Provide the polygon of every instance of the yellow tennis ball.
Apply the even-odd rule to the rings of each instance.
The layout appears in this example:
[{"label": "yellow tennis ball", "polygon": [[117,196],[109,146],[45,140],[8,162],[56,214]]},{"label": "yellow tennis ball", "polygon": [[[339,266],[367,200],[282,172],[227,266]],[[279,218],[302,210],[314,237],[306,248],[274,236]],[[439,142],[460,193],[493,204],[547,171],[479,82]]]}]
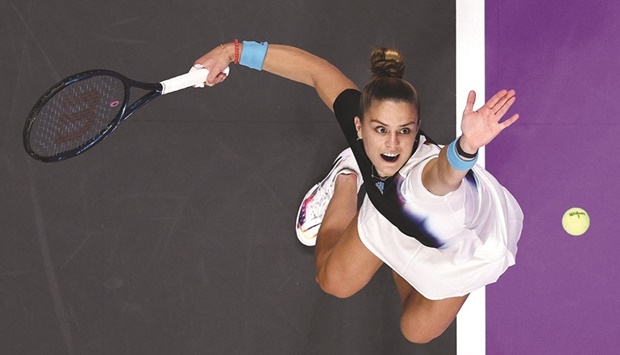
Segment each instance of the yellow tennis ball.
[{"label": "yellow tennis ball", "polygon": [[575,236],[579,236],[585,233],[588,229],[590,225],[590,220],[589,216],[586,211],[577,207],[573,207],[575,208],[571,208],[564,213],[562,220],[562,224],[565,231],[569,234]]}]

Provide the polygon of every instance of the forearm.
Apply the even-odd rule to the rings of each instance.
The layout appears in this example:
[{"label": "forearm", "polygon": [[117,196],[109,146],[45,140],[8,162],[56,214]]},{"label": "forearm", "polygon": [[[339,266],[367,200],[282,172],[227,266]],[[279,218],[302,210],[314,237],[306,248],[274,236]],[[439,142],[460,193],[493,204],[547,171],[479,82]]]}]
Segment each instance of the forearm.
[{"label": "forearm", "polygon": [[298,48],[285,45],[270,44],[265,59],[263,70],[267,71],[276,75],[314,87],[323,80],[331,76],[336,77],[343,74],[340,71],[324,59]]},{"label": "forearm", "polygon": [[[475,163],[475,155],[464,151],[457,140],[441,149],[438,157],[432,160],[425,166],[422,177],[422,181],[425,188],[430,192],[436,195],[441,196],[445,195],[452,191],[458,189],[464,177]],[[458,153],[459,150],[468,156],[465,157]],[[460,149],[456,148],[458,145]]]},{"label": "forearm", "polygon": [[[341,71],[324,59],[298,48],[285,45],[269,44],[269,46],[261,69],[284,78],[305,84],[315,88],[318,94],[328,107],[331,109],[335,99],[343,90],[356,87]],[[221,48],[227,53],[235,53],[235,43],[228,43]],[[239,56],[243,55],[243,44],[239,43]],[[233,61],[230,57],[228,61]]]}]

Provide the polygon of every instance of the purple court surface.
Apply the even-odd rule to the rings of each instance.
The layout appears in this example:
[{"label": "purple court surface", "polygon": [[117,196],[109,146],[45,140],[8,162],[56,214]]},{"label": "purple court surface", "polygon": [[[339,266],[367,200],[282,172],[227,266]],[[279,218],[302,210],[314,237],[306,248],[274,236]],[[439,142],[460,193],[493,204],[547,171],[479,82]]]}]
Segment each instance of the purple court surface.
[{"label": "purple court surface", "polygon": [[[573,354],[617,354],[620,347],[618,332],[620,328],[620,280],[617,263],[620,256],[620,239],[617,214],[620,209],[620,190],[617,186],[620,170],[618,147],[620,107],[618,101],[620,70],[620,2],[608,0],[580,1],[514,1],[486,1],[486,84],[487,94],[506,86],[516,89],[518,98],[516,109],[522,117],[502,138],[488,147],[486,165],[517,197],[525,213],[525,221],[516,266],[508,271],[499,283],[487,287],[487,353],[504,355]],[[563,213],[571,207],[582,207],[590,214],[591,226],[581,237],[572,237],[563,230],[561,220]]]}]

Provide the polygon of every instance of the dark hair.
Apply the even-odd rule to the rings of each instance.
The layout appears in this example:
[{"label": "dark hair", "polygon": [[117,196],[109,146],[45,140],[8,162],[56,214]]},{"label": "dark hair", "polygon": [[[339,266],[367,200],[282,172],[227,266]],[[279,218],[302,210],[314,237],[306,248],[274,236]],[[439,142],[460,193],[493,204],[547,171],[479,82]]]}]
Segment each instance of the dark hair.
[{"label": "dark hair", "polygon": [[406,102],[414,105],[419,118],[420,110],[418,96],[414,87],[408,82],[403,80],[405,69],[405,65],[403,57],[396,49],[379,48],[374,50],[371,56],[371,68],[372,76],[370,82],[363,88],[360,104],[362,118],[373,102],[389,100],[397,102]]}]

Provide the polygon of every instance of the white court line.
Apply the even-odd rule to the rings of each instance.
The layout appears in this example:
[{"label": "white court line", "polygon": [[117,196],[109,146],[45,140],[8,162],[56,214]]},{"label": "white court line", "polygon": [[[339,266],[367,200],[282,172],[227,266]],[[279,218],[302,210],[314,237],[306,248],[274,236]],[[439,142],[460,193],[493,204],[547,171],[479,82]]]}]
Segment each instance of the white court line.
[{"label": "white court line", "polygon": [[[477,95],[477,103],[484,102],[485,94],[485,4],[484,0],[456,0],[456,133],[458,137],[461,133],[460,129],[462,112],[465,106],[467,95],[470,90],[475,90]],[[471,293],[458,315],[456,332],[457,344],[457,355],[486,355],[486,310],[485,306],[486,298],[485,287]],[[478,164],[484,166],[485,157],[484,146],[479,152]]]}]

